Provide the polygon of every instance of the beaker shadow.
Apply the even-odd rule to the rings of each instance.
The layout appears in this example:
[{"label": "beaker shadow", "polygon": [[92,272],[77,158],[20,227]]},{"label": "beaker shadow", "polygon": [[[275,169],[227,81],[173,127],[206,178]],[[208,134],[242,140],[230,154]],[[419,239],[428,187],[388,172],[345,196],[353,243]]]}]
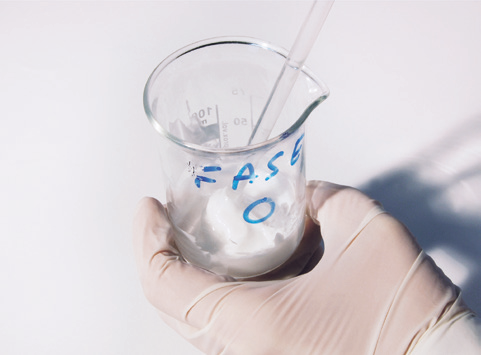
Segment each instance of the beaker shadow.
[{"label": "beaker shadow", "polygon": [[358,188],[373,198],[381,202],[387,211],[406,225],[426,252],[436,254],[431,256],[451,279],[462,289],[462,295],[468,306],[481,316],[481,117],[466,122],[457,129],[402,166],[374,179]]}]

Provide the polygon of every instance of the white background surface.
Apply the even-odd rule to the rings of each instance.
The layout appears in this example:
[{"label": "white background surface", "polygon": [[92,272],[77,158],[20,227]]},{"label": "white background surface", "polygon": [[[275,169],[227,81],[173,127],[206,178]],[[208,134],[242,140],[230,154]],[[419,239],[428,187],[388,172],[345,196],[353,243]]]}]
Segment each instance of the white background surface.
[{"label": "white background surface", "polygon": [[[222,35],[254,36],[289,48],[311,3],[306,1],[106,2],[0,2],[0,347],[1,354],[196,354],[200,353],[162,323],[151,306],[145,301],[136,275],[131,246],[131,222],[137,201],[145,194],[163,198],[155,141],[158,137],[145,118],[142,105],[143,86],[152,69],[171,52],[194,41]],[[481,313],[481,1],[337,1],[306,64],[331,88],[331,97],[315,111],[309,122],[307,149],[308,177],[361,187],[380,200],[415,233],[419,241],[455,282],[462,286],[469,305]]]}]

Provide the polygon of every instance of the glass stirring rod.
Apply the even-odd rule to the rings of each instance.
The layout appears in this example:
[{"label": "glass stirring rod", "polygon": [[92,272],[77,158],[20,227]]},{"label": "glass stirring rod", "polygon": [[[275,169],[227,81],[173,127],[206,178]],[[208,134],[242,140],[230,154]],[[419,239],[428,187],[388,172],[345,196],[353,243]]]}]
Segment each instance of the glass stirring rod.
[{"label": "glass stirring rod", "polygon": [[273,88],[253,131],[249,139],[248,145],[259,143],[268,139],[283,108],[285,102],[290,93],[306,59],[321,30],[335,0],[322,1],[324,0],[315,0],[299,32]]}]

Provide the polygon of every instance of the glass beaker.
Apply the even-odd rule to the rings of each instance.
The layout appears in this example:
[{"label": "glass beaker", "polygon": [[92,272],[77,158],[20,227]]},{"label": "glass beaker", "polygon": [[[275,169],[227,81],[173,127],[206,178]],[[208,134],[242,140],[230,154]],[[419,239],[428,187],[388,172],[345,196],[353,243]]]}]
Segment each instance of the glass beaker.
[{"label": "glass beaker", "polygon": [[183,257],[189,262],[219,274],[226,274],[239,278],[260,275],[276,268],[290,257],[298,245],[304,231],[305,205],[305,168],[304,153],[305,135],[304,122],[313,109],[328,97],[329,90],[304,67],[296,82],[272,133],[268,141],[248,146],[247,143],[287,56],[287,51],[257,39],[238,37],[220,37],[192,44],[173,53],[154,70],[147,82],[144,93],[144,107],[150,122],[160,134],[160,154],[166,192],[168,214],[176,229],[175,242]]}]

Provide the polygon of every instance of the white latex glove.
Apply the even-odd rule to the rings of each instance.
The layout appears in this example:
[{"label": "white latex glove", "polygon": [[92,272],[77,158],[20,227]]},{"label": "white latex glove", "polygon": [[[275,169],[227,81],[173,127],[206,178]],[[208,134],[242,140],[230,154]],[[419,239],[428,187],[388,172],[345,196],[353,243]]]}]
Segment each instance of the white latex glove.
[{"label": "white latex glove", "polygon": [[[481,354],[479,336],[473,324],[473,314],[462,302],[459,290],[421,249],[407,229],[393,217],[384,212],[379,204],[355,189],[322,182],[312,182],[308,184],[307,213],[319,226],[324,244],[322,259],[310,271],[288,279],[276,280],[236,281],[226,276],[219,276],[184,262],[175,246],[172,227],[163,206],[157,200],[146,198],[140,202],[135,221],[134,246],[142,285],[148,299],[160,312],[163,319],[194,345],[207,354],[287,354],[291,355],[328,354]],[[307,226],[304,239],[293,260],[276,272],[265,277],[273,277],[300,272],[319,259],[319,228],[311,223]]]}]

